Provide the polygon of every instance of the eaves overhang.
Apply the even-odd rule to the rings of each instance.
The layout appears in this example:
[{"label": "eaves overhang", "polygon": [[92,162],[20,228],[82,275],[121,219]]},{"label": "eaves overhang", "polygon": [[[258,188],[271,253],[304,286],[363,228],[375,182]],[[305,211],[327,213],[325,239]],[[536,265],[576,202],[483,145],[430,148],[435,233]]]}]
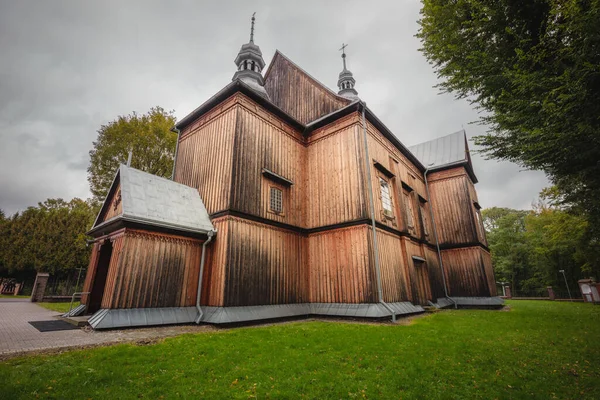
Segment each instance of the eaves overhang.
[{"label": "eaves overhang", "polygon": [[260,105],[264,107],[299,131],[301,132],[305,129],[305,125],[295,119],[266,98],[259,94],[247,84],[240,80],[235,80],[229,84],[181,120],[176,123],[175,128],[182,130],[191,123],[216,106],[237,92],[240,92],[247,96]]}]

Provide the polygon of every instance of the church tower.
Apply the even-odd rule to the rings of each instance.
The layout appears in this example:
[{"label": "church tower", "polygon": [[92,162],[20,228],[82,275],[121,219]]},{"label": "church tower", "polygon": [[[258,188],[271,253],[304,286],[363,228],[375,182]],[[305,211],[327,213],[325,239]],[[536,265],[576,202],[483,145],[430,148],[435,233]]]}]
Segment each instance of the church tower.
[{"label": "church tower", "polygon": [[342,51],[343,69],[339,74],[338,85],[339,90],[338,95],[354,100],[358,99],[358,92],[354,89],[355,81],[352,72],[347,69],[346,64],[346,59],[345,48],[348,46],[344,43],[340,49]]},{"label": "church tower", "polygon": [[262,69],[264,68],[265,64],[260,48],[254,42],[254,35],[255,13],[254,13],[251,20],[251,26],[250,41],[242,46],[234,62],[237,66],[237,70],[232,79],[233,81],[240,80],[251,87],[265,97],[269,98],[264,88],[264,80],[262,74]]}]

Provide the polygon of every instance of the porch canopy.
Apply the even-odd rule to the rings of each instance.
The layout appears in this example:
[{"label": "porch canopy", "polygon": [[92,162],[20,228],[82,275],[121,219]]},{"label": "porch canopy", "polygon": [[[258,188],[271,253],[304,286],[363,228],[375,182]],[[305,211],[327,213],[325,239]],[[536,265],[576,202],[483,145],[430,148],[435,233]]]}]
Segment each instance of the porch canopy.
[{"label": "porch canopy", "polygon": [[207,211],[197,189],[123,165],[120,165],[107,196],[92,228],[87,234],[93,237],[100,237],[125,227],[143,229],[192,237],[205,238],[208,232],[214,230]]}]

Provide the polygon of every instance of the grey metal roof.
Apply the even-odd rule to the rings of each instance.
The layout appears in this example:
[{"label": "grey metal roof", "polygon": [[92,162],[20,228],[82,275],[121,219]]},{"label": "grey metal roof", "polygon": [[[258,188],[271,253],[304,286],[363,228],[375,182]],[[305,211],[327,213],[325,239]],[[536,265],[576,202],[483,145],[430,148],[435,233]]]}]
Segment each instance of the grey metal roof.
[{"label": "grey metal roof", "polygon": [[421,162],[425,167],[434,168],[445,166],[462,162],[468,162],[468,148],[466,142],[465,130],[462,130],[430,141],[407,147]]},{"label": "grey metal roof", "polygon": [[[113,187],[120,181],[120,185],[123,213],[99,224],[97,220],[94,229],[118,219],[146,224],[181,231],[203,233],[215,230],[211,222],[204,204],[197,190],[191,187],[129,167],[121,164],[113,183]],[[106,203],[111,196],[107,196]],[[106,204],[101,208],[104,210]],[[112,187],[110,192],[114,192]]]}]

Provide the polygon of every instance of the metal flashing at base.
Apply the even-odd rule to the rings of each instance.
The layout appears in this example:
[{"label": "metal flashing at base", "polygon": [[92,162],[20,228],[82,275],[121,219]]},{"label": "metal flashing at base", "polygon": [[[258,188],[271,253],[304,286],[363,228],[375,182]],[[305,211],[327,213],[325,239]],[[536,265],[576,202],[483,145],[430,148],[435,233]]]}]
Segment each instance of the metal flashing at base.
[{"label": "metal flashing at base", "polygon": [[438,298],[436,304],[438,308],[454,307],[455,303],[459,307],[500,307],[504,305],[504,300],[499,297],[450,297],[450,299],[446,298]]},{"label": "metal flashing at base", "polygon": [[66,313],[63,314],[62,317],[73,317],[83,315],[87,307],[85,304],[81,304],[75,308],[72,309]]},{"label": "metal flashing at base", "polygon": [[180,324],[193,322],[197,315],[197,311],[195,307],[174,307],[170,308],[148,308],[126,309],[101,309],[90,318],[88,322],[93,329],[106,329],[124,327],[152,326],[159,325]]},{"label": "metal flashing at base", "polygon": [[[379,303],[354,304],[340,303],[302,303],[293,304],[232,307],[202,307],[204,313],[201,321],[210,324],[231,324],[274,319],[315,315],[348,317],[355,318],[382,318],[391,317],[391,312]],[[103,309],[94,314],[88,321],[91,327],[95,329],[103,329],[189,323],[194,322],[197,315],[196,307],[181,307],[179,308],[149,308],[127,309]],[[387,303],[397,316],[425,312],[421,306],[416,306],[409,302]]]}]

